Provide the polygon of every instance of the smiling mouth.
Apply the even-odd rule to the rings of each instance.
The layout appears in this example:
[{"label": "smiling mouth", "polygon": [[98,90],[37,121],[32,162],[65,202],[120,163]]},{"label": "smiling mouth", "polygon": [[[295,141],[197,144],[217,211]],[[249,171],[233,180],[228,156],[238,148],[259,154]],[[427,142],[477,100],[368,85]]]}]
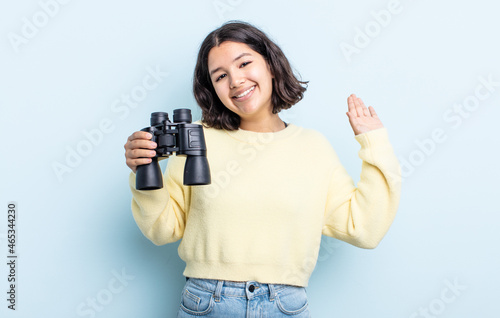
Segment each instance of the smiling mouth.
[{"label": "smiling mouth", "polygon": [[244,97],[254,90],[255,88],[255,86],[252,86],[252,87],[240,94],[232,97],[234,98],[235,99],[236,99]]}]

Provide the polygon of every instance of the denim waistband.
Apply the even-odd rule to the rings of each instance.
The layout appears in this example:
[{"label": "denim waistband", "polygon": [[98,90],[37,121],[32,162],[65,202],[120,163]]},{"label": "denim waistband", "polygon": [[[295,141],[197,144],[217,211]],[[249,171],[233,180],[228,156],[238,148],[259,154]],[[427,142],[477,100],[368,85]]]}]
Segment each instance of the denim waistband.
[{"label": "denim waistband", "polygon": [[236,297],[245,297],[249,299],[264,294],[269,294],[270,300],[273,300],[279,290],[293,286],[280,284],[270,284],[260,283],[255,281],[239,282],[210,279],[189,278],[188,283],[196,285],[197,287],[213,293],[216,301],[220,300],[220,295]]}]

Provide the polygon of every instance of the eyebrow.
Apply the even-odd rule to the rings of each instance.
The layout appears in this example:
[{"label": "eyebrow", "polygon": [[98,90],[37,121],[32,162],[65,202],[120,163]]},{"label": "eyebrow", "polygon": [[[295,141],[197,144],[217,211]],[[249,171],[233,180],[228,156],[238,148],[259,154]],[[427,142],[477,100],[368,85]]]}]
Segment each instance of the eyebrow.
[{"label": "eyebrow", "polygon": [[[249,53],[243,53],[241,54],[234,59],[233,62],[235,62],[245,56],[251,56],[251,54]],[[221,70],[222,67],[219,67],[215,69],[210,72],[210,76],[211,76],[218,71]]]}]

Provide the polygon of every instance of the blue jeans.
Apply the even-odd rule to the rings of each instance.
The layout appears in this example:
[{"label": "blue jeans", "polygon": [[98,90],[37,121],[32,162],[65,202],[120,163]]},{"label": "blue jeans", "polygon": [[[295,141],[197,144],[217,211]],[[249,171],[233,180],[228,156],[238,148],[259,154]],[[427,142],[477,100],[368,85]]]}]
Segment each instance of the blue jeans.
[{"label": "blue jeans", "polygon": [[306,291],[304,287],[276,284],[263,284],[253,281],[239,282],[205,279],[189,278],[184,287],[181,297],[180,307],[176,318],[193,317],[244,318],[270,318],[281,317],[310,318]]}]

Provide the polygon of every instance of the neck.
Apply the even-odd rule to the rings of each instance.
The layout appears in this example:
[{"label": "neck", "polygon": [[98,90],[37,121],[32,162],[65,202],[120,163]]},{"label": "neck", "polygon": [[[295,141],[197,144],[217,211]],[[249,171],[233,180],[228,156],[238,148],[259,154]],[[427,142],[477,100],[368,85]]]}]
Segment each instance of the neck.
[{"label": "neck", "polygon": [[245,119],[241,118],[240,127],[238,128],[245,130],[257,132],[276,132],[285,129],[285,123],[279,118],[278,114],[274,114],[264,119]]}]

